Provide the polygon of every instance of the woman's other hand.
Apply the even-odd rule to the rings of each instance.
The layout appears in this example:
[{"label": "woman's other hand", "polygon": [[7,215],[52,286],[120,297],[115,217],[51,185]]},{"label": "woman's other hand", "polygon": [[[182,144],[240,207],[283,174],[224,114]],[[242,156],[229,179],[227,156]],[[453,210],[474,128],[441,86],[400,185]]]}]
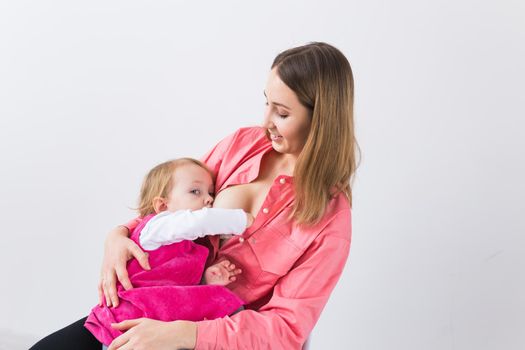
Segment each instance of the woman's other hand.
[{"label": "woman's other hand", "polygon": [[125,333],[114,339],[107,350],[128,349],[133,349],[137,350],[146,349],[164,350],[183,349],[194,349],[196,344],[197,330],[197,323],[189,321],[180,321],[166,322],[143,318],[128,320],[119,323],[111,324],[112,327]]},{"label": "woman's other hand", "polygon": [[144,269],[149,270],[150,268],[147,253],[143,252],[137,244],[128,237],[128,229],[123,226],[119,226],[109,232],[106,239],[104,251],[104,256],[101,271],[101,278],[98,286],[99,304],[103,305],[104,299],[107,307],[118,306],[119,301],[116,284],[118,280],[126,290],[133,288],[126,269],[127,261],[134,257]]}]

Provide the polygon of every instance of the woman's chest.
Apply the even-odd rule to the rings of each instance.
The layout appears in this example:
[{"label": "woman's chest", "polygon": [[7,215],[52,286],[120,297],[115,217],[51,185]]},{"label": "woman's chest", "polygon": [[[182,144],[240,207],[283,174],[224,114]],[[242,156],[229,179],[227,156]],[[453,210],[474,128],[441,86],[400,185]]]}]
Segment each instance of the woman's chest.
[{"label": "woman's chest", "polygon": [[240,208],[251,214],[255,217],[258,213],[271,186],[271,182],[267,181],[256,181],[249,183],[236,185],[226,188],[220,192],[219,192],[214,201],[214,207],[221,208],[235,209]]},{"label": "woman's chest", "polygon": [[[261,158],[259,169],[256,174],[252,172],[250,178],[246,178],[238,175],[234,172],[224,183],[221,190],[218,193],[214,201],[214,207],[223,208],[240,208],[256,217],[270,190],[275,181],[275,179],[282,170],[275,166],[276,158],[272,152],[269,152]],[[236,172],[244,172],[241,166]]]},{"label": "woman's chest", "polygon": [[[286,213],[281,214],[275,220],[281,223],[279,229],[271,222],[253,230],[248,230],[241,236],[235,236],[228,240],[220,249],[218,255],[218,260],[228,259],[242,269],[242,273],[237,276],[237,280],[228,287],[249,304],[261,298],[271,291],[278,279],[286,274],[296,260],[301,254],[301,249],[294,244],[289,238],[289,225],[285,217]],[[261,216],[266,214],[261,212]]]},{"label": "woman's chest", "polygon": [[237,280],[228,287],[247,302],[251,303],[258,300],[271,292],[278,280],[288,272],[310,244],[315,235],[298,227],[290,216],[292,209],[294,194],[291,177],[281,176],[274,181],[262,203],[262,207],[257,216],[253,225],[240,236],[234,236],[221,246],[218,253],[217,260],[228,259],[241,268],[243,272],[239,275]]}]

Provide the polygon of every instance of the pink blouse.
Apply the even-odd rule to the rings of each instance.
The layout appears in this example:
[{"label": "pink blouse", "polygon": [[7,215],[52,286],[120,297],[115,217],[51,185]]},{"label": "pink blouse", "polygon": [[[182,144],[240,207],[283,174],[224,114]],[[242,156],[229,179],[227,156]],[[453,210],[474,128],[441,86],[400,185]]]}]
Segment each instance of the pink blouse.
[{"label": "pink blouse", "polygon": [[[218,237],[209,237],[211,253],[209,262],[228,259],[243,269],[236,281],[227,286],[248,304],[244,310],[232,316],[198,322],[196,350],[213,349],[300,349],[312,330],[341,274],[349,253],[351,237],[351,209],[345,194],[340,194],[331,200],[321,221],[314,226],[300,227],[288,218],[294,200],[293,177],[280,175],[274,181],[253,224],[242,235],[231,238],[219,250]],[[220,142],[202,159],[216,173],[216,187],[217,193],[229,186],[249,183],[258,177],[262,156],[273,148],[263,129],[258,126],[240,129]],[[133,228],[132,222],[126,226]]]}]

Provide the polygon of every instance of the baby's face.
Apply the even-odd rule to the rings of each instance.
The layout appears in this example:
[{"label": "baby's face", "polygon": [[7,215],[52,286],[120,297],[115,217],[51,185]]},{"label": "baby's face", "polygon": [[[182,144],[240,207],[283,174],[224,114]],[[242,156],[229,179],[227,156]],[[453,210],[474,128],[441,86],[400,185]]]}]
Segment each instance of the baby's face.
[{"label": "baby's face", "polygon": [[173,174],[172,180],[174,185],[168,196],[167,205],[167,210],[173,212],[179,210],[183,210],[187,209],[194,210],[201,209],[204,207],[211,207],[213,200],[214,186],[213,181],[208,171],[197,165],[192,163],[187,163],[178,167]]}]

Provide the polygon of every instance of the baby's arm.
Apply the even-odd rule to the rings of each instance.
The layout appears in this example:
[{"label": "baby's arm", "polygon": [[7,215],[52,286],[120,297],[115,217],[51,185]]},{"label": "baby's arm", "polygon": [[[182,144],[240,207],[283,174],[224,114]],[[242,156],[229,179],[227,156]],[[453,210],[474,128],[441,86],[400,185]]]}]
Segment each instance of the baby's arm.
[{"label": "baby's arm", "polygon": [[228,234],[242,234],[246,228],[250,226],[254,217],[240,209],[204,208],[202,209],[193,211],[189,210],[182,210],[174,212],[162,212],[152,218],[145,226],[140,233],[139,240],[142,247],[146,250],[155,250],[161,246],[185,240],[193,240],[207,235]]}]

